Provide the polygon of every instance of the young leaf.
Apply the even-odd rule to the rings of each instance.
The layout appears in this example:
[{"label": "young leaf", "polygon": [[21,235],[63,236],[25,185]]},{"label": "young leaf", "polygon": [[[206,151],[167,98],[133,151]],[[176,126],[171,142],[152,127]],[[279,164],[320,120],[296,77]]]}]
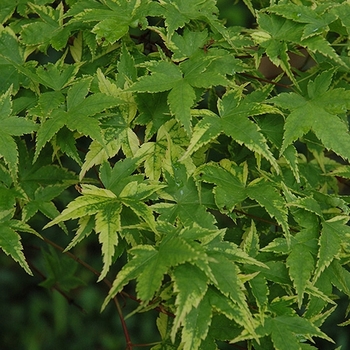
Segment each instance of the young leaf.
[{"label": "young leaf", "polygon": [[[100,276],[99,277],[99,281],[105,277],[111,264],[114,253],[114,249],[118,242],[118,232],[121,228],[120,223],[120,215],[122,207],[120,202],[112,192],[108,190],[98,188],[91,185],[82,185],[81,196],[69,203],[66,209],[57,217],[43,228],[47,228],[63,221],[95,215],[95,231],[99,236],[99,240],[102,245],[102,250],[104,266]],[[80,232],[76,233],[80,236]]]}]

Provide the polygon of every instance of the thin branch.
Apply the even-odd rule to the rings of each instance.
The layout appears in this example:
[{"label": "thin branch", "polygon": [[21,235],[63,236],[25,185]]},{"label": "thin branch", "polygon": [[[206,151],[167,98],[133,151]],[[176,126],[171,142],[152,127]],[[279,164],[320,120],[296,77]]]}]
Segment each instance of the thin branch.
[{"label": "thin branch", "polygon": [[[83,314],[87,314],[83,307],[76,303],[74,299],[72,298],[66,293],[57,286],[55,285],[51,287],[53,289],[60,293],[67,301],[69,304],[73,305],[79,309]],[[35,271],[44,281],[46,278],[46,276],[32,263],[27,259],[28,264],[30,267],[32,271]]]},{"label": "thin branch", "polygon": [[243,76],[257,80],[263,82],[277,86],[282,87],[288,89],[292,89],[292,85],[289,85],[276,82],[263,78],[259,77],[246,73],[236,73],[238,74],[242,76]]},{"label": "thin branch", "polygon": [[[233,212],[249,217],[255,220],[269,224],[276,227],[282,228],[281,225],[280,225],[277,223],[276,222],[261,218],[261,217],[248,213],[237,209],[233,209]],[[289,227],[290,231],[294,232],[298,232],[297,228]]]},{"label": "thin branch", "polygon": [[[83,266],[98,277],[100,276],[100,272],[99,272],[91,266],[70,252],[66,251],[60,246],[54,242],[44,237],[43,236],[43,240],[47,243],[63,253],[71,258]],[[127,346],[127,350],[132,350],[132,343],[122,311],[122,310],[116,296],[112,298],[114,302],[120,319],[123,330],[123,331]],[[111,290],[112,285],[110,281],[106,278],[101,279],[107,287]]]}]

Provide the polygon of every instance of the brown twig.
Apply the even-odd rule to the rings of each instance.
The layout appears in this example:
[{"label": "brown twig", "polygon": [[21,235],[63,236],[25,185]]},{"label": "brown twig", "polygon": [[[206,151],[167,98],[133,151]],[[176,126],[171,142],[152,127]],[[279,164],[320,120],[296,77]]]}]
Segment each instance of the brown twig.
[{"label": "brown twig", "polygon": [[276,82],[272,81],[271,80],[259,77],[246,73],[237,73],[240,75],[253,79],[270,84],[281,87],[288,89],[292,89],[292,85],[289,85]]}]

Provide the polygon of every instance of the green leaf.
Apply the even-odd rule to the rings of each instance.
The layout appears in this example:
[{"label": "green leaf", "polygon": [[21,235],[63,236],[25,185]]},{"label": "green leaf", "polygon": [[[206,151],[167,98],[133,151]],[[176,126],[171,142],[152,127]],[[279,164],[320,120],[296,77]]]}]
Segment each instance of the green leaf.
[{"label": "green leaf", "polygon": [[204,297],[196,308],[192,308],[190,312],[187,315],[184,321],[184,326],[182,332],[182,341],[184,350],[201,349],[201,345],[202,341],[206,338],[209,328],[211,322],[212,312],[212,308],[208,298]]},{"label": "green leaf", "polygon": [[186,159],[190,155],[191,155],[202,147],[206,145],[213,140],[222,133],[222,125],[221,121],[218,116],[214,113],[208,110],[197,110],[192,112],[192,115],[199,116],[204,116],[195,126],[192,135],[190,143],[185,153],[181,159],[182,160]]},{"label": "green leaf", "polygon": [[[257,326],[252,324],[250,319],[247,324],[247,318],[246,311],[238,306],[234,303],[228,298],[221,293],[215,288],[211,286],[208,290],[207,295],[209,297],[210,303],[215,311],[224,315],[230,320],[233,320],[238,324],[245,328],[245,332],[249,332],[249,339],[252,335],[254,337],[256,336],[254,328]],[[223,340],[233,340],[233,330],[231,326],[229,330]],[[216,323],[210,328],[215,330]],[[239,329],[237,334],[240,333]]]},{"label": "green leaf", "polygon": [[101,281],[106,275],[112,262],[113,257],[115,252],[115,248],[118,244],[118,233],[121,230],[120,215],[122,208],[122,204],[113,202],[107,205],[102,208],[96,213],[95,218],[96,221],[95,228],[96,233],[99,235],[99,241],[102,245],[103,265],[103,269],[99,277],[98,281]]},{"label": "green leaf", "polygon": [[[63,221],[95,215],[95,230],[99,237],[99,240],[102,245],[103,264],[103,269],[99,277],[99,281],[105,277],[112,262],[112,258],[114,254],[115,247],[118,243],[118,236],[117,232],[121,230],[120,217],[122,206],[120,202],[112,192],[106,189],[100,189],[92,185],[80,185],[82,186],[81,190],[82,196],[78,197],[73,201],[69,203],[66,209],[58,216],[44,227],[44,229],[52,226]],[[81,232],[78,232],[79,238],[75,238],[74,245],[78,239],[79,241],[81,236]]]},{"label": "green leaf", "polygon": [[276,109],[271,109],[265,104],[256,102],[252,102],[247,99],[240,100],[240,96],[237,92],[233,91],[224,95],[223,99],[218,101],[218,107],[222,121],[222,129],[224,133],[240,144],[244,144],[248,149],[261,155],[268,159],[274,168],[279,172],[279,168],[276,161],[271,152],[263,135],[261,134],[257,125],[248,118],[252,116],[268,113],[276,113]]},{"label": "green leaf", "polygon": [[122,269],[118,274],[107,297],[102,306],[102,310],[106,305],[131,279],[136,279],[137,283],[137,294],[143,303],[147,303],[153,296],[160,286],[163,279],[164,274],[168,272],[169,268],[186,262],[190,262],[205,258],[185,241],[176,235],[176,233],[169,233],[161,242],[158,249],[148,245],[137,246],[130,251],[134,256]]},{"label": "green leaf", "polygon": [[20,265],[28,274],[33,275],[29,267],[25,257],[23,253],[23,247],[21,243],[19,234],[11,227],[11,221],[2,221],[0,224],[0,229],[1,233],[0,238],[0,245],[1,249],[6,253],[4,254],[10,255],[14,260],[20,264]]},{"label": "green leaf", "polygon": [[126,159],[118,161],[113,168],[106,162],[101,165],[100,172],[101,180],[106,189],[112,191],[115,195],[119,196],[124,187],[130,180],[130,175],[136,170],[139,160],[138,158],[126,158]]},{"label": "green leaf", "polygon": [[145,93],[141,94],[137,94],[136,98],[139,114],[136,121],[142,125],[146,125],[146,140],[149,140],[160,128],[164,124],[171,118],[169,108],[167,102],[167,93],[160,93],[148,94]]},{"label": "green leaf", "polygon": [[215,277],[216,281],[212,281],[219,290],[227,297],[237,304],[249,314],[249,313],[245,298],[243,291],[243,284],[239,278],[239,274],[240,272],[237,266],[231,261],[225,257],[220,253],[215,252],[211,252],[209,257],[213,258],[213,261],[209,262],[212,272]]},{"label": "green leaf", "polygon": [[79,227],[73,239],[65,249],[65,252],[69,250],[86,237],[91,234],[93,227],[94,229],[95,222],[94,218],[91,216],[84,216],[79,219]]},{"label": "green leaf", "polygon": [[146,24],[144,16],[148,8],[149,1],[130,0],[124,3],[120,3],[110,0],[106,0],[103,5],[95,2],[87,3],[85,1],[81,1],[74,5],[68,13],[68,16],[73,16],[71,22],[99,22],[93,27],[92,32],[96,34],[97,41],[103,38],[106,43],[113,43],[123,37],[128,31],[130,26],[136,26],[140,23]]},{"label": "green leaf", "polygon": [[144,163],[146,176],[151,180],[159,180],[162,170],[162,166],[165,155],[167,150],[167,146],[168,142],[164,138],[155,142],[151,142],[145,143],[140,147],[140,152],[136,155],[141,156],[145,156],[146,158]]},{"label": "green leaf", "polygon": [[269,321],[269,325],[271,328],[271,337],[274,344],[275,348],[279,350],[296,349],[300,349],[300,341],[297,337],[304,336],[306,340],[307,337],[315,336],[320,337],[326,339],[331,342],[333,342],[332,340],[311,323],[311,321],[297,316],[279,316]]},{"label": "green leaf", "polygon": [[275,188],[263,179],[261,178],[253,181],[247,186],[247,195],[252,199],[256,201],[263,207],[264,207],[271,217],[275,218],[282,227],[287,239],[288,243],[290,239],[290,234],[288,222],[288,213],[284,199],[280,195]]},{"label": "green leaf", "polygon": [[91,78],[85,78],[87,79],[82,79],[73,85],[68,91],[66,101],[67,99],[67,111],[60,109],[53,110],[50,116],[42,125],[38,131],[37,138],[37,146],[35,156],[36,160],[43,146],[51,140],[54,135],[64,126],[73,131],[76,130],[84,135],[90,136],[94,140],[98,141],[100,144],[104,145],[104,139],[103,139],[99,121],[91,116],[102,113],[107,109],[118,105],[122,102],[117,98],[100,93],[96,93],[87,97],[85,97],[88,93],[90,88]]},{"label": "green leaf", "polygon": [[131,91],[144,92],[152,92],[150,93],[161,92],[171,90],[176,82],[181,81],[182,77],[182,73],[179,67],[174,64],[170,62],[164,61],[150,63],[147,68],[151,71],[152,75],[144,75],[128,89]]},{"label": "green leaf", "polygon": [[[35,13],[36,11],[40,16],[40,20],[34,21],[28,24],[25,24],[22,28],[22,32],[21,37],[23,41],[27,45],[38,45],[47,44],[51,43],[53,48],[54,47],[57,51],[65,47],[70,34],[69,30],[61,25],[63,13],[63,6],[58,6],[56,13],[46,7],[31,5],[31,7],[36,9]],[[46,12],[48,9],[51,13],[47,15],[44,15],[44,11]]]},{"label": "green leaf", "polygon": [[60,222],[73,219],[79,218],[88,215],[93,215],[97,213],[106,206],[108,206],[112,202],[117,202],[115,194],[110,191],[105,189],[101,189],[94,186],[85,184],[86,185],[81,185],[81,193],[84,195],[78,197],[68,204],[67,208],[63,210],[61,214],[53,220],[46,225],[45,225],[44,229],[52,226]]},{"label": "green leaf", "polygon": [[267,281],[266,280],[262,275],[259,274],[249,281],[249,284],[251,288],[253,294],[255,298],[260,311],[262,313],[267,305],[268,299],[269,290],[267,285]]},{"label": "green leaf", "polygon": [[350,231],[350,227],[338,221],[326,221],[322,223],[322,229],[321,234],[319,240],[319,245],[318,258],[315,272],[314,276],[313,281],[316,281],[317,279],[324,270],[334,259],[338,258],[338,254],[341,252],[342,237],[344,234],[348,234]]},{"label": "green leaf", "polygon": [[196,223],[200,226],[212,229],[213,228],[214,218],[210,213],[206,211],[206,207],[202,204],[199,192],[193,177],[187,175],[186,167],[182,163],[177,163],[173,165],[173,176],[166,171],[164,175],[168,186],[162,191],[162,196],[170,200],[170,203],[164,203],[156,204],[152,207],[161,214],[161,220],[170,222],[174,222],[178,217],[184,225],[189,225]]},{"label": "green leaf", "polygon": [[289,273],[297,292],[298,296],[298,304],[301,308],[304,293],[307,285],[307,281],[309,281],[311,276],[314,269],[315,262],[313,257],[308,246],[301,243],[293,245],[291,252],[288,257],[286,263],[289,269]]},{"label": "green leaf", "polygon": [[17,146],[14,140],[13,136],[21,136],[25,134],[31,133],[37,129],[35,123],[30,120],[24,118],[12,116],[11,117],[12,111],[11,88],[6,93],[0,96],[0,116],[1,128],[2,128],[0,136],[0,156],[3,157],[8,166],[13,178],[15,179],[17,174],[18,168],[18,153]]},{"label": "green leaf", "polygon": [[208,32],[206,30],[198,32],[196,31],[191,31],[186,27],[182,36],[175,32],[171,39],[171,45],[168,46],[174,52],[173,56],[173,60],[180,61],[188,57],[191,57],[197,50],[205,45],[208,36]]},{"label": "green leaf", "polygon": [[[295,93],[282,93],[270,100],[278,106],[287,109],[291,111],[286,120],[284,138],[281,153],[283,153],[287,146],[288,146],[311,130],[321,141],[326,149],[332,149],[335,153],[349,160],[350,155],[348,151],[350,144],[350,136],[345,125],[337,115],[350,108],[350,97],[349,92],[341,89],[328,90],[333,71],[325,71],[318,76],[314,81],[310,81],[308,85],[308,91],[309,97],[308,99]],[[333,138],[336,130],[337,138]]]},{"label": "green leaf", "polygon": [[268,268],[265,264],[253,258],[246,253],[238,247],[235,243],[231,242],[224,241],[222,242],[212,242],[208,245],[208,249],[209,249],[214,252],[220,253],[222,254],[232,261],[237,263],[246,264],[251,265],[249,264],[260,266],[266,268]]},{"label": "green leaf", "polygon": [[328,31],[329,29],[328,25],[336,19],[336,16],[328,12],[324,13],[318,13],[318,11],[307,6],[292,4],[284,5],[286,4],[278,4],[280,5],[270,6],[269,11],[280,15],[293,21],[307,24],[305,27],[303,34],[303,38],[323,33],[324,31]]},{"label": "green leaf", "polygon": [[75,276],[75,273],[78,265],[74,262],[74,263],[67,257],[63,257],[59,256],[57,252],[50,246],[50,252],[43,252],[44,263],[46,268],[47,274],[45,281],[40,283],[41,286],[47,288],[57,287],[64,291],[68,291],[84,284],[84,282]]},{"label": "green leaf", "polygon": [[168,101],[170,110],[184,127],[188,134],[192,133],[191,132],[191,116],[190,109],[193,105],[194,101],[196,97],[195,92],[191,86],[183,80],[181,80],[174,85],[168,96]]},{"label": "green leaf", "polygon": [[4,58],[8,62],[16,66],[24,64],[24,49],[19,44],[19,42],[14,33],[8,28],[0,31],[0,56]]},{"label": "green leaf", "polygon": [[243,168],[235,165],[233,163],[226,160],[221,162],[221,166],[214,164],[207,164],[200,168],[198,176],[202,181],[213,183],[217,186],[214,189],[215,200],[218,208],[232,211],[236,205],[246,199],[247,197],[245,185],[243,177]]},{"label": "green leaf", "polygon": [[174,286],[174,290],[177,295],[175,303],[177,307],[176,316],[173,325],[171,335],[173,342],[175,339],[176,333],[179,328],[185,321],[188,315],[193,308],[197,308],[204,296],[208,288],[207,279],[204,273],[195,266],[188,263],[180,265],[175,268],[173,272]]}]

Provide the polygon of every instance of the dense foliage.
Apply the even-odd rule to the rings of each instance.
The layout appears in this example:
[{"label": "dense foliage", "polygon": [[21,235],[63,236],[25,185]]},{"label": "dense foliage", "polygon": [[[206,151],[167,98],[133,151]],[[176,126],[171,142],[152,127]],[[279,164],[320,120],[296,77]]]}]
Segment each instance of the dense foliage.
[{"label": "dense foliage", "polygon": [[[350,179],[350,138],[347,113],[350,108],[349,60],[350,6],[348,1],[319,0],[243,1],[254,19],[251,26],[226,26],[215,0],[106,0],[26,1],[1,0],[0,18],[0,247],[30,274],[38,269],[25,257],[21,239],[32,233],[31,244],[43,241],[46,245],[60,249],[57,243],[65,231],[70,241],[63,254],[53,249],[39,251],[46,263],[45,287],[67,292],[80,285],[80,279],[67,254],[95,274],[111,288],[97,307],[112,309],[120,316],[127,348],[133,349],[133,335],[127,327],[118,298],[138,300],[134,312],[158,312],[156,323],[160,335],[148,349],[215,350],[225,343],[256,350],[314,350],[313,339],[320,338],[333,342],[322,325],[337,308],[337,295],[350,296],[350,255],[349,198],[346,194],[346,179]],[[94,235],[100,246],[101,273],[96,271],[76,254]],[[348,326],[347,310],[342,310],[343,326]],[[48,233],[55,225],[59,226],[49,238]],[[115,309],[109,303],[113,298]]]}]

